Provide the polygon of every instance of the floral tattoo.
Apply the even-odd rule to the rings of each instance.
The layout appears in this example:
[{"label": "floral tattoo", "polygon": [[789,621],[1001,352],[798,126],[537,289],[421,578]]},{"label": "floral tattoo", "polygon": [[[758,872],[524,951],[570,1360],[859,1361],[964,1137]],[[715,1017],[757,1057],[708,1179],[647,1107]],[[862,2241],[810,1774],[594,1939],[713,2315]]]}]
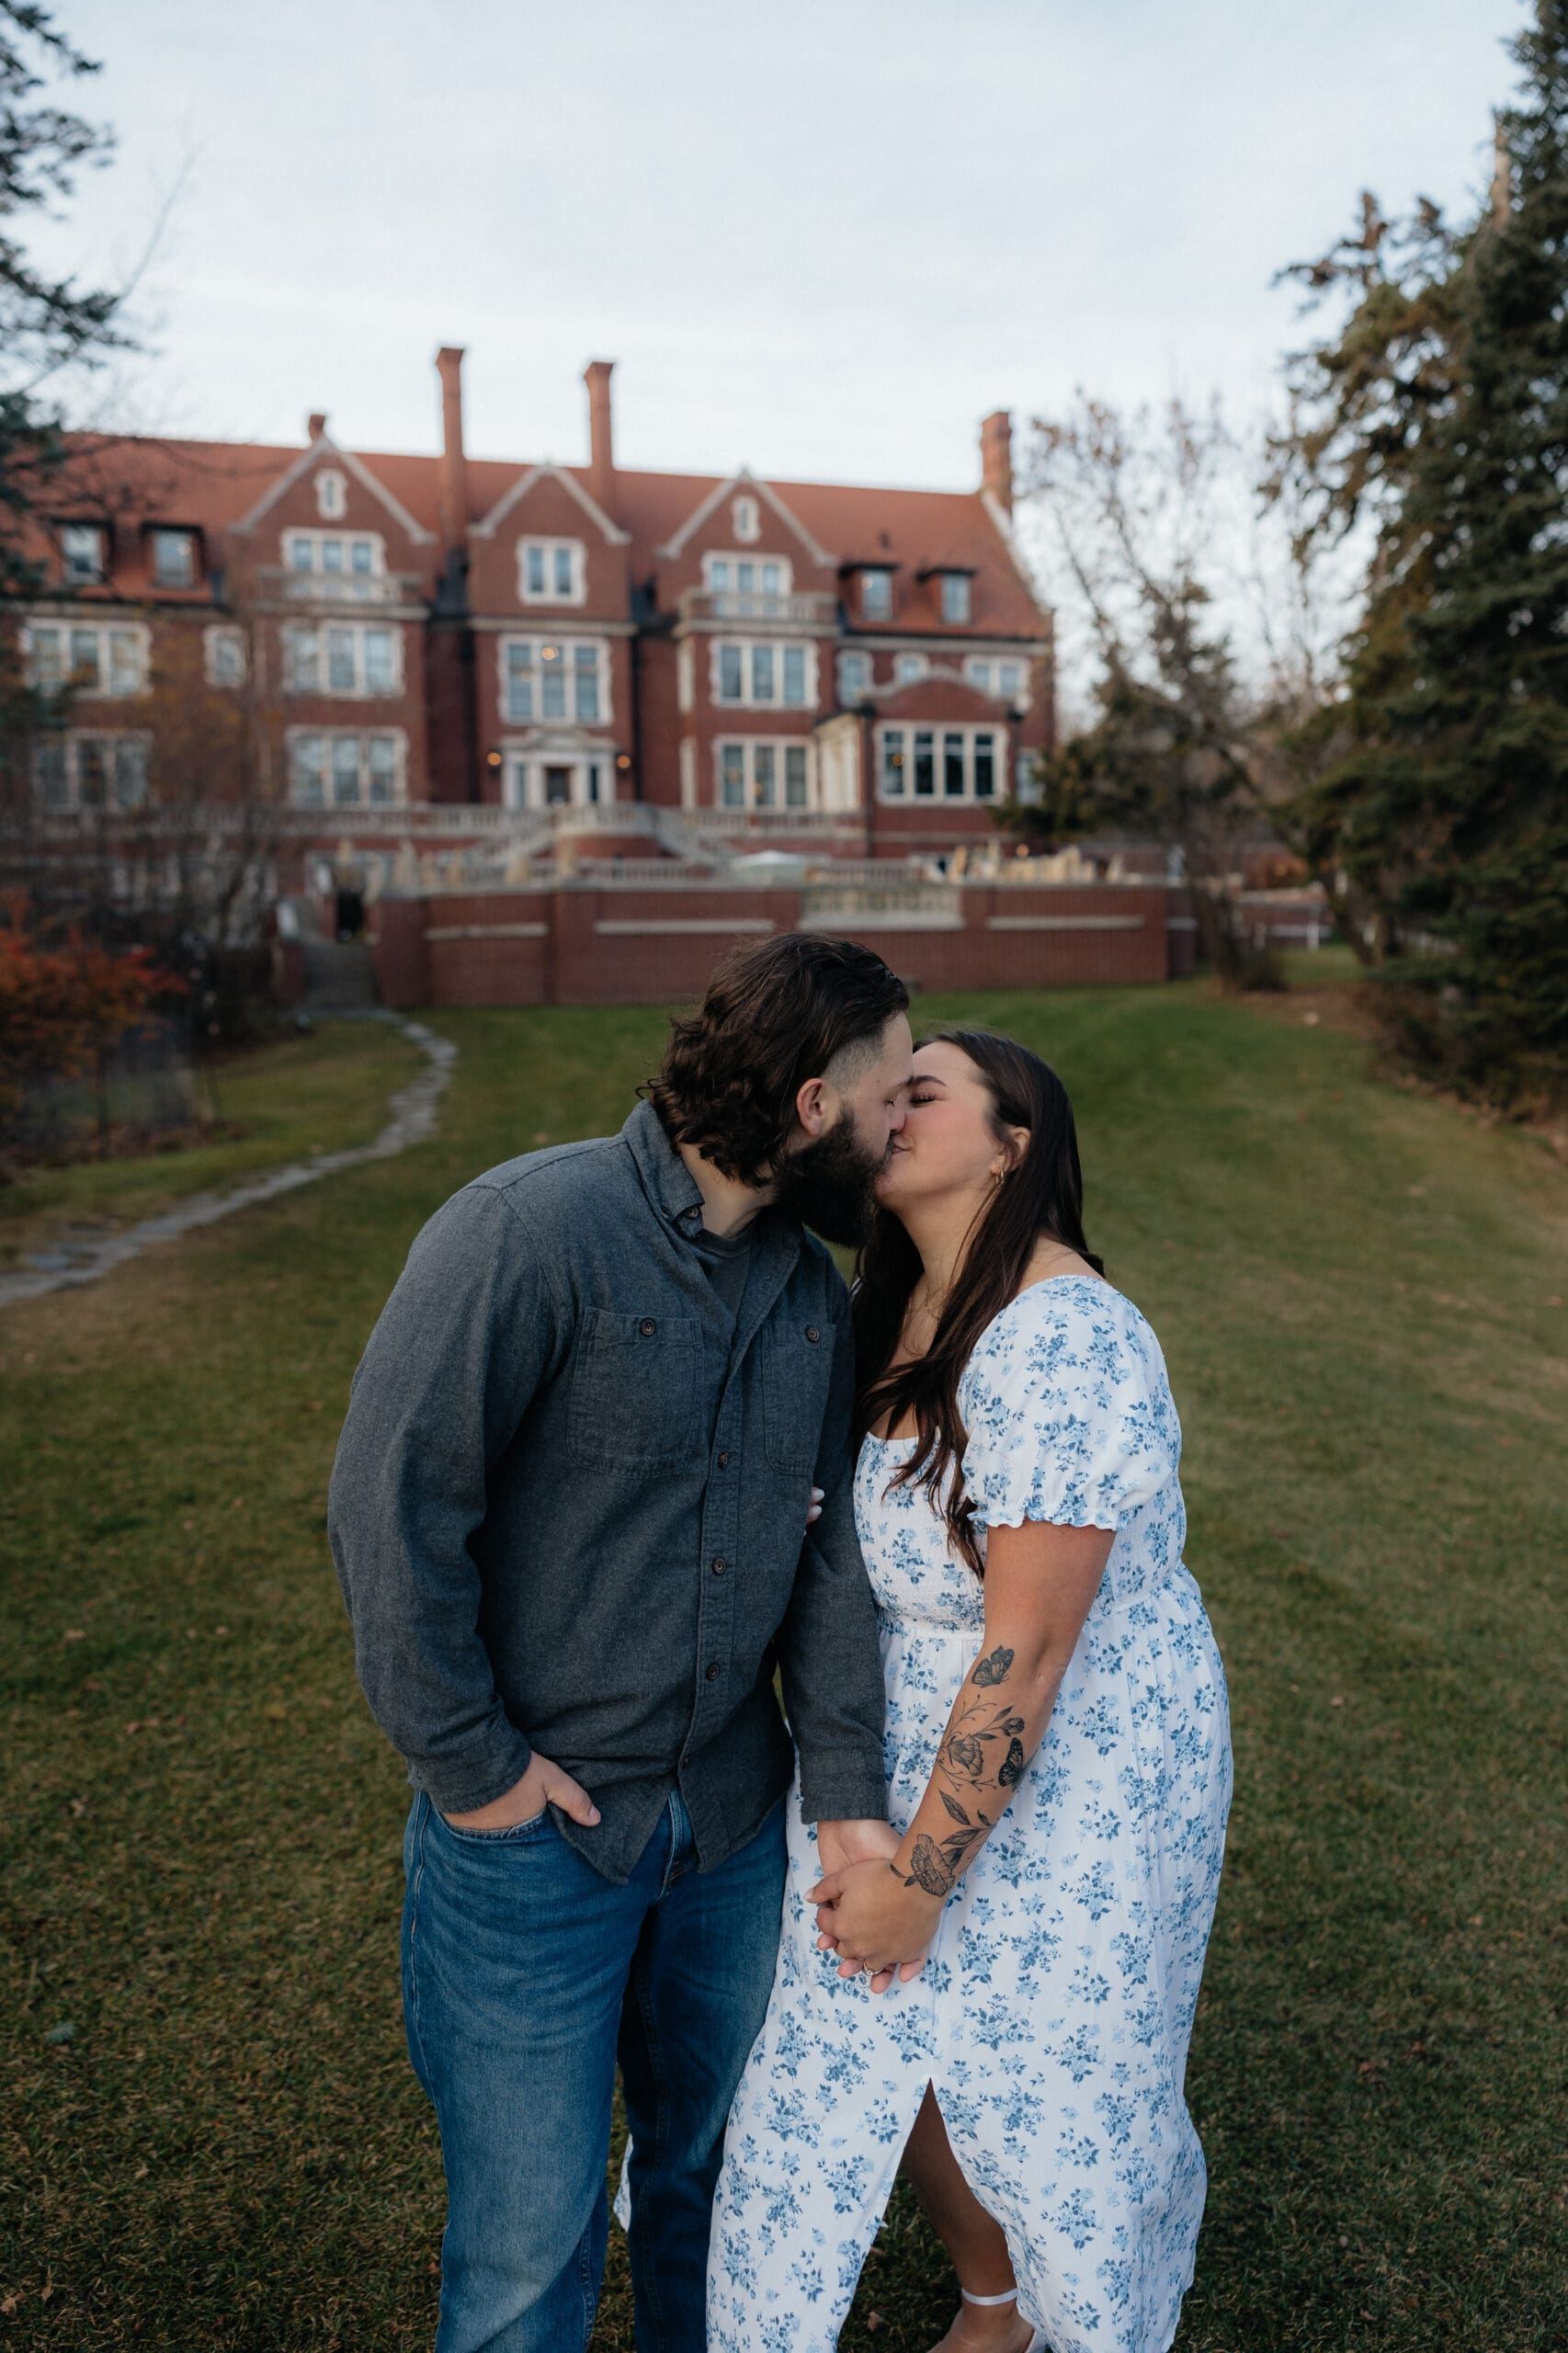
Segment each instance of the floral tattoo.
[{"label": "floral tattoo", "polygon": [[960,1876],[971,1850],[994,1828],[995,1816],[983,1811],[982,1802],[996,1804],[998,1814],[1023,1775],[1028,1760],[1019,1736],[1026,1727],[1012,1700],[997,1696],[1012,1670],[1015,1653],[1000,1645],[976,1662],[955,1708],[936,1758],[933,1779],[942,1806],[955,1827],[938,1840],[922,1833],[914,1843],[907,1878],[891,1864],[906,1887],[917,1885],[933,1897],[945,1898]]}]

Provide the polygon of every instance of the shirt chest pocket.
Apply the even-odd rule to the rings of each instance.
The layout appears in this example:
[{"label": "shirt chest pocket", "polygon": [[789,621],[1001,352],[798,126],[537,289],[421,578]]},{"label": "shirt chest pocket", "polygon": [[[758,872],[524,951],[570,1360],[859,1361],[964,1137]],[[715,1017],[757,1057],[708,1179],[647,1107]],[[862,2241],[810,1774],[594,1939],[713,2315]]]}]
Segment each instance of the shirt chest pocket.
[{"label": "shirt chest pocket", "polygon": [[695,1446],[699,1380],[699,1327],[693,1320],[591,1308],[584,1316],[574,1354],[568,1423],[570,1449],[579,1461],[669,1467],[689,1457]]},{"label": "shirt chest pocket", "polygon": [[770,1466],[784,1470],[808,1472],[816,1462],[833,1367],[835,1325],[827,1322],[790,1324],[764,1335],[761,1354],[765,1452]]}]

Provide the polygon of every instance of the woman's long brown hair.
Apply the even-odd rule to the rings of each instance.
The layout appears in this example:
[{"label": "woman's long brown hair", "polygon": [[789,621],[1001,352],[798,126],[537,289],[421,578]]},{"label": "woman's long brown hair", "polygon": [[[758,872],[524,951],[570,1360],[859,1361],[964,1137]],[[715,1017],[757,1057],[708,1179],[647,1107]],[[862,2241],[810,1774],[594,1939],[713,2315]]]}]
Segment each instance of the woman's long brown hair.
[{"label": "woman's long brown hair", "polygon": [[890,1213],[879,1209],[870,1238],[860,1256],[853,1304],[858,1369],[858,1424],[862,1435],[884,1418],[892,1428],[913,1412],[918,1443],[889,1484],[916,1484],[944,1509],[952,1542],[977,1575],[984,1573],[960,1466],[967,1438],[958,1405],[959,1382],[983,1331],[1019,1290],[1031,1255],[1041,1237],[1061,1243],[1102,1274],[1103,1262],[1088,1249],[1082,1222],[1082,1174],[1072,1106],[1060,1078],[1039,1056],[1011,1040],[983,1031],[951,1028],[922,1038],[915,1051],[937,1042],[954,1045],[972,1063],[987,1086],[999,1142],[1008,1128],[1027,1128],[1029,1140],[978,1220],[926,1356],[890,1370],[922,1262],[903,1226]]}]

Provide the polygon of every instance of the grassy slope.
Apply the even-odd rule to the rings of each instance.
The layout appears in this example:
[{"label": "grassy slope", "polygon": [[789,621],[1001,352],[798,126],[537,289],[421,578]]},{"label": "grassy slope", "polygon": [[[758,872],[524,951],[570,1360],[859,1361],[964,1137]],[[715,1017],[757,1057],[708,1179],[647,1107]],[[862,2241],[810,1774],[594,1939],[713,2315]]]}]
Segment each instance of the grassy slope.
[{"label": "grassy slope", "polygon": [[0,1267],[46,1243],[64,1227],[118,1228],[155,1214],[189,1195],[319,1152],[349,1148],[369,1140],[381,1126],[387,1095],[419,1068],[418,1049],[386,1026],[328,1021],[308,1035],[265,1046],[223,1063],[217,1076],[222,1120],[240,1132],[176,1151],[36,1169],[0,1191]]},{"label": "grassy slope", "polygon": [[[1210,2214],[1181,2343],[1193,2350],[1526,2353],[1551,2340],[1563,2193],[1563,1415],[1568,1233],[1562,1175],[1529,1140],[1364,1081],[1356,1041],[1180,991],[969,1000],[965,1009],[1035,1041],[1062,1068],[1081,1111],[1095,1240],[1163,1335],[1187,1430],[1191,1550],[1232,1671],[1238,1748],[1238,1811],[1188,2088],[1211,2159]],[[429,2343],[440,2202],[437,2149],[401,2051],[394,1965],[401,1777],[359,1704],[320,1522],[335,1421],[358,1349],[421,1218],[470,1171],[518,1148],[615,1124],[662,1031],[652,1013],[449,1016],[465,1051],[440,1141],[207,1232],[92,1289],[0,1318],[0,1524],[10,1558],[9,1868],[16,1977],[6,1996],[8,2215],[25,2204],[25,2243],[0,2257],[20,2340],[55,2345],[411,2348]],[[845,2345],[915,2353],[946,2325],[951,2281],[902,2200],[871,2265]],[[623,2268],[615,2254],[597,2347],[630,2347]]]}]

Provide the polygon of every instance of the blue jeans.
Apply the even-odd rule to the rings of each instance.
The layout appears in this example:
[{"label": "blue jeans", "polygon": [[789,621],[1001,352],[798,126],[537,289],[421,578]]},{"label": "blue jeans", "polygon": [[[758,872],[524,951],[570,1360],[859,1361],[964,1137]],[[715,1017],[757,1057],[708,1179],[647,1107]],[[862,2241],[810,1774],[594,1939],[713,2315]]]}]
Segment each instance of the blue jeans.
[{"label": "blue jeans", "polygon": [[597,2303],[608,2230],[606,2179],[617,2054],[632,2141],[631,2252],[638,2353],[703,2353],[710,2209],[729,2107],[771,1992],[778,1945],[785,1859],[781,1802],[744,1847],[711,1871],[697,1872],[689,1821],[676,1794],[625,1886],[607,1881],[560,1836],[549,1813],[506,1832],[455,1830],[423,1795],[414,1800],[404,1840],[403,1999],[411,2061],[437,2116],[449,2192],[437,2353],[584,2353]]}]

